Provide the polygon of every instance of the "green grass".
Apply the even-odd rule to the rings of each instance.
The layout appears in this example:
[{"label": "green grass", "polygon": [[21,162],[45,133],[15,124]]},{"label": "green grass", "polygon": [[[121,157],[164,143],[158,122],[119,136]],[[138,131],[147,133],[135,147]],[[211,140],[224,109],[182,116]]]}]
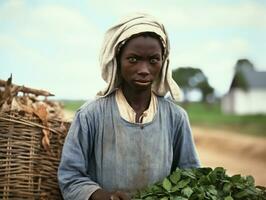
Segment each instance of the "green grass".
[{"label": "green grass", "polygon": [[71,111],[75,111],[82,105],[87,101],[83,100],[62,100],[59,102],[62,102],[64,106],[64,109]]},{"label": "green grass", "polygon": [[222,113],[220,108],[220,104],[207,105],[200,103],[191,103],[186,105],[180,105],[187,111],[192,125],[197,125],[213,127],[218,128],[228,129],[238,131],[242,133],[266,137],[266,115],[244,115],[242,116]]},{"label": "green grass", "polygon": [[[181,105],[188,113],[190,121],[192,125],[206,126],[214,128],[233,130],[246,134],[266,137],[266,115],[247,115],[243,116],[231,115],[227,115],[222,113],[220,108],[220,104],[218,103],[211,105],[207,105],[200,103],[190,103],[185,105]],[[75,111],[86,102],[83,100],[64,100],[60,102],[64,103],[64,109],[71,111]]]}]

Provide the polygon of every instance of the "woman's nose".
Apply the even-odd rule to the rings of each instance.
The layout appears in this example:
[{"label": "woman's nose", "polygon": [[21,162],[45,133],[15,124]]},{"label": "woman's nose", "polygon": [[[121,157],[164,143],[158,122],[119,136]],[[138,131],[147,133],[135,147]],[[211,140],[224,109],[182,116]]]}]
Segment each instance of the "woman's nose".
[{"label": "woman's nose", "polygon": [[138,72],[139,75],[146,76],[150,74],[149,69],[149,64],[146,62],[142,62],[139,67]]}]

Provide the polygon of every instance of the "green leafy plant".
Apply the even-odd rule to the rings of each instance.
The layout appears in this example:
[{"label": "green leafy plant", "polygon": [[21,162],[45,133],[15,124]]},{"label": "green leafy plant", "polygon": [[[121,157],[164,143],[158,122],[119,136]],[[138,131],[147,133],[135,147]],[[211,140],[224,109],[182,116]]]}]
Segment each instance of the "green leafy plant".
[{"label": "green leafy plant", "polygon": [[255,186],[254,179],[252,176],[243,177],[240,175],[228,176],[225,169],[221,167],[214,168],[216,169],[208,168],[182,169],[177,168],[172,174],[167,177],[162,181],[149,186],[146,188],[137,192],[133,198],[135,200],[204,200],[243,200],[241,199],[250,200],[266,200],[266,188],[261,186]]}]

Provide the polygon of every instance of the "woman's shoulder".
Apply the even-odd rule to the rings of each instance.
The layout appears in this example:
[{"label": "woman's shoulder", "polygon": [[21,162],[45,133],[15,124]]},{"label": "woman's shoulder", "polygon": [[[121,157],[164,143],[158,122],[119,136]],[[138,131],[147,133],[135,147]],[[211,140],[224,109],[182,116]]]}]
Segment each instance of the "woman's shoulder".
[{"label": "woman's shoulder", "polygon": [[113,94],[111,94],[105,97],[103,97],[95,98],[96,99],[86,101],[77,111],[78,113],[83,114],[93,113],[97,112],[101,112],[112,103],[113,98]]},{"label": "woman's shoulder", "polygon": [[187,115],[187,113],[184,108],[179,105],[177,105],[179,104],[170,98],[168,97],[162,97],[158,96],[158,104],[161,108],[163,110],[181,117],[186,117]]}]

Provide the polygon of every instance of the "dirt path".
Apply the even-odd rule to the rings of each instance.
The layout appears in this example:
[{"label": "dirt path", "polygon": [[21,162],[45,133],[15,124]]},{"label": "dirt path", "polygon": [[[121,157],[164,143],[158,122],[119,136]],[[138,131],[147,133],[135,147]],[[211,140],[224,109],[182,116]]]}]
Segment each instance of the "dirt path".
[{"label": "dirt path", "polygon": [[228,174],[252,175],[255,179],[257,185],[261,185],[266,186],[266,138],[259,138],[243,135],[239,133],[222,130],[218,130],[210,128],[194,126],[192,128],[196,144],[200,158],[202,166],[209,166],[211,167],[222,166],[227,170]]}]

